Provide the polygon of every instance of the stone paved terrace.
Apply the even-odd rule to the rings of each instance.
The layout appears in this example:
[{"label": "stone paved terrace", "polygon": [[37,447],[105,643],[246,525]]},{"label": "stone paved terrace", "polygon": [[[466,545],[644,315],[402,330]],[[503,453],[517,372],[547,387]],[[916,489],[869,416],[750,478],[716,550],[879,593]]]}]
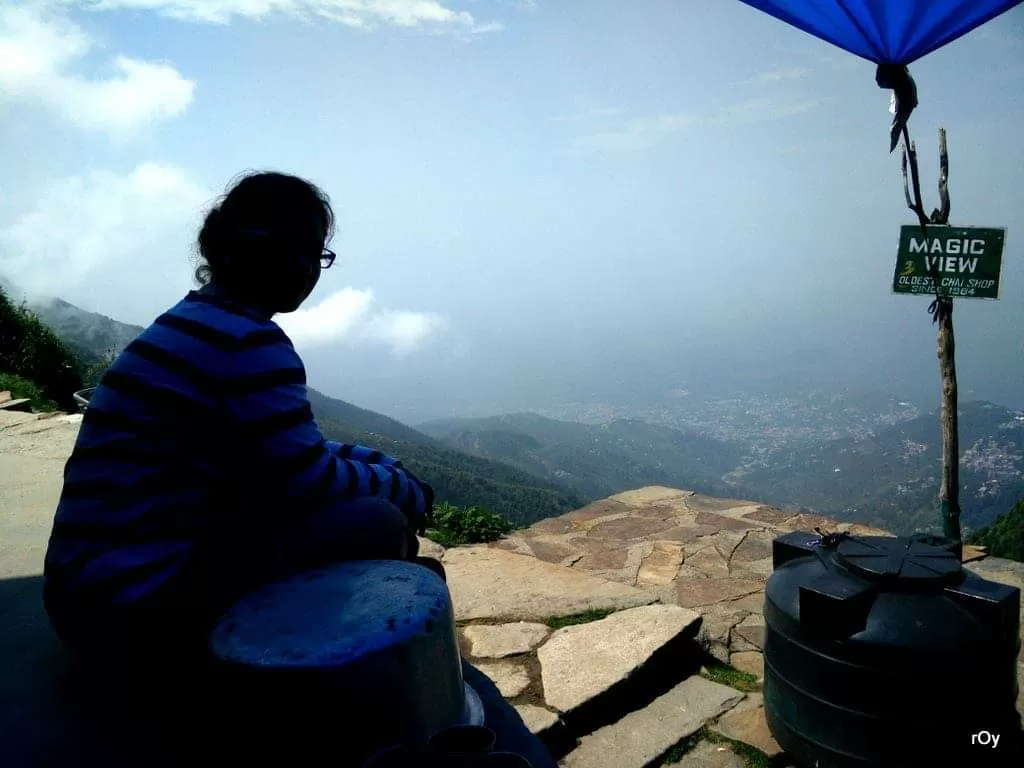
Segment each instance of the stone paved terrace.
[{"label": "stone paved terrace", "polygon": [[[750,501],[720,499],[672,488],[648,487],[615,495],[560,517],[545,520],[489,545],[435,551],[447,568],[466,653],[487,672],[533,727],[564,757],[561,765],[630,768],[665,762],[697,768],[755,765],[756,757],[778,766],[788,763],[766,727],[761,700],[764,586],[772,570],[772,539],[788,531],[820,529],[862,535],[890,535],[884,531],[807,514],[797,514]],[[980,548],[966,547],[966,566],[988,579],[1024,588],[1024,564],[985,556]],[[558,618],[584,612],[593,622],[550,631],[546,624],[560,625]],[[1017,705],[1024,722],[1024,656],[1017,666],[1021,692]],[[691,665],[695,645],[708,653]],[[702,617],[699,629],[689,620]],[[643,678],[651,688],[643,695]]]},{"label": "stone paved terrace", "polygon": [[[481,667],[569,768],[626,768],[666,763],[693,768],[717,768],[788,763],[766,729],[760,696],[763,588],[771,569],[771,540],[784,531],[820,528],[866,534],[883,532],[780,510],[753,502],[710,498],[682,490],[652,487],[619,494],[558,518],[546,520],[492,545],[444,549],[424,540],[424,552],[442,559],[448,572],[464,653]],[[56,703],[50,688],[62,655],[39,605],[39,575],[64,463],[73,445],[81,417],[0,411],[0,626],[0,764],[24,764],[5,760],[11,745],[43,744],[57,736],[47,726]],[[1024,565],[967,551],[968,567],[993,580],[1024,588]],[[1020,709],[1024,713],[1024,667],[1022,663]]]}]

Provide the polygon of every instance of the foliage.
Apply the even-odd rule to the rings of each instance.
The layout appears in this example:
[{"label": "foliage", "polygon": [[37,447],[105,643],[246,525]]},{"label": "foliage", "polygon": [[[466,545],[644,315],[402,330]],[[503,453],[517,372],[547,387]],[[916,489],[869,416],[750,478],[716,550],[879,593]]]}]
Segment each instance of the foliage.
[{"label": "foliage", "polygon": [[745,768],[771,768],[776,765],[790,765],[784,755],[772,759],[759,750],[749,745],[721,736],[706,726],[675,744],[656,764],[666,766],[678,763],[701,742],[705,741],[728,748],[741,761]]},{"label": "foliage", "polygon": [[727,738],[707,729],[704,734],[704,738],[711,743],[727,746],[743,761],[745,768],[770,768],[774,765],[789,765],[791,761],[783,756],[777,756],[774,760],[756,748],[746,743]]},{"label": "foliage", "polygon": [[1016,502],[1010,511],[995,521],[992,525],[978,530],[967,537],[967,542],[985,547],[988,555],[1024,562],[1024,497]]},{"label": "foliage", "polygon": [[117,354],[115,350],[111,349],[101,355],[93,357],[85,367],[83,373],[83,382],[86,387],[94,387],[98,385],[103,376],[117,358]]},{"label": "foliage", "polygon": [[458,507],[445,502],[435,505],[432,524],[427,533],[428,538],[446,547],[460,546],[467,544],[484,543],[496,540],[513,529],[512,524],[501,515],[477,506]]},{"label": "foliage", "polygon": [[521,470],[571,488],[586,499],[596,499],[648,485],[660,485],[691,489],[710,495],[735,496],[736,489],[722,481],[722,476],[734,469],[741,460],[743,452],[739,446],[681,430],[654,425],[635,419],[619,419],[603,426],[560,421],[528,412],[478,419],[454,419],[429,422],[420,428],[453,448],[478,456],[507,463]]},{"label": "foliage", "polygon": [[13,399],[19,399],[26,398],[30,400],[31,407],[37,411],[53,411],[57,408],[54,402],[46,398],[35,383],[13,374],[5,373],[0,373],[0,391],[10,391]]},{"label": "foliage", "polygon": [[58,407],[70,410],[74,409],[73,393],[83,387],[81,363],[66,343],[57,336],[40,318],[37,314],[23,305],[15,306],[0,288],[0,370],[33,383],[38,387],[41,401],[50,401]]},{"label": "foliage", "polygon": [[702,674],[706,679],[722,684],[743,692],[755,692],[761,689],[756,676],[752,674],[738,670],[727,664],[709,662]]},{"label": "foliage", "polygon": [[568,616],[550,617],[545,621],[546,625],[553,630],[560,629],[564,627],[582,624],[591,623],[605,618],[613,613],[613,609],[592,609],[581,613]]},{"label": "foliage", "polygon": [[322,431],[330,439],[369,446],[401,460],[404,465],[434,488],[436,501],[461,506],[476,505],[500,514],[517,526],[523,526],[582,507],[587,501],[563,486],[500,462],[466,454],[394,420],[377,413],[358,408],[346,402],[309,390],[310,401]]}]

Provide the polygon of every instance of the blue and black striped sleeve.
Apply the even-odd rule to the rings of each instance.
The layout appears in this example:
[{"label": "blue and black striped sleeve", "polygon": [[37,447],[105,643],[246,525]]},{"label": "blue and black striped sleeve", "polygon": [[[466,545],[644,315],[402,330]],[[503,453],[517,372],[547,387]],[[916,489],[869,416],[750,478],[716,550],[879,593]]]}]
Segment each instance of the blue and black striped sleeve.
[{"label": "blue and black striped sleeve", "polygon": [[331,453],[341,458],[372,464],[378,464],[400,468],[404,467],[400,461],[377,450],[356,444],[348,444],[327,439],[326,444]]},{"label": "blue and black striped sleeve", "polygon": [[277,327],[248,333],[233,359],[233,374],[222,382],[223,402],[232,420],[240,430],[241,449],[251,455],[254,461],[286,498],[308,509],[346,497],[375,496],[387,498],[418,523],[426,512],[424,494],[417,481],[395,462],[368,461],[377,454],[369,449],[344,451],[332,447],[341,444],[326,440],[315,420],[307,395],[304,366],[287,336]]}]

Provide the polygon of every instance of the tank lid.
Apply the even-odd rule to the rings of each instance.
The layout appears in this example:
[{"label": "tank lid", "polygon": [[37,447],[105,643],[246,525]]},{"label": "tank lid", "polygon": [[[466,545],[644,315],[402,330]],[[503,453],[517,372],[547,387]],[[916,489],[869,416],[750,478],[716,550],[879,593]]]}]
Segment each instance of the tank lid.
[{"label": "tank lid", "polygon": [[887,537],[875,536],[851,537],[841,542],[837,549],[837,560],[855,573],[873,581],[899,582],[905,586],[936,586],[957,581],[962,573],[960,557],[949,546],[936,537],[918,535],[909,537]]}]

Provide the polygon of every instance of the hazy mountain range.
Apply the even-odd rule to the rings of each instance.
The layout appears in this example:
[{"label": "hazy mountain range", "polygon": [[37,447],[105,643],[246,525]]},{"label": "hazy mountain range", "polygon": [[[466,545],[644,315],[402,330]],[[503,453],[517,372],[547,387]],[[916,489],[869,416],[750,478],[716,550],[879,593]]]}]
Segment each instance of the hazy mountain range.
[{"label": "hazy mountain range", "polygon": [[[323,430],[331,438],[370,444],[402,458],[415,473],[431,481],[441,498],[457,504],[479,504],[501,512],[522,524],[564,512],[596,498],[651,483],[690,488],[707,494],[748,498],[787,507],[815,510],[841,519],[870,522],[898,532],[938,529],[937,496],[940,453],[938,418],[892,398],[869,399],[839,392],[813,393],[788,400],[741,393],[693,404],[682,391],[676,401],[627,411],[645,418],[621,418],[616,407],[576,410],[573,415],[584,423],[524,413],[469,419],[433,420],[417,428],[310,389],[311,402]],[[961,503],[965,529],[988,525],[1024,495],[1024,414],[991,403],[960,403]],[[32,308],[88,362],[121,349],[143,329],[55,300],[31,302]]]}]

